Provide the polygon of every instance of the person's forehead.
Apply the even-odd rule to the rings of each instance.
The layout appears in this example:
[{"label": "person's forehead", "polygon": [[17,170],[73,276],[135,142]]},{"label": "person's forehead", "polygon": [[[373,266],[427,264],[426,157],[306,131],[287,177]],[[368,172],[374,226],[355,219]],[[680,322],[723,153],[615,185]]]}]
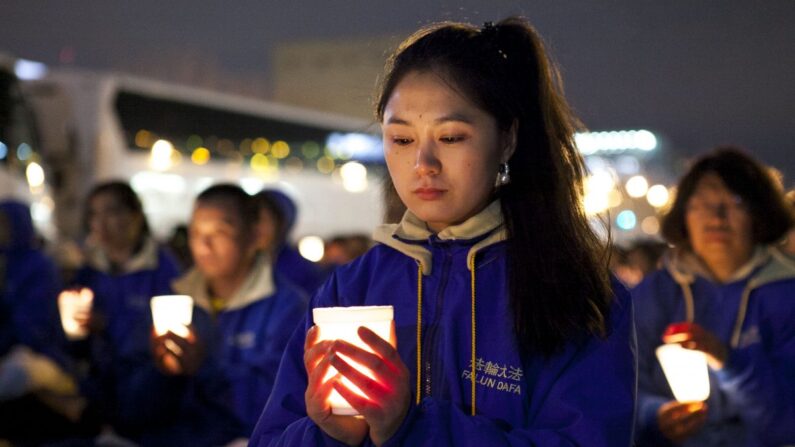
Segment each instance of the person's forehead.
[{"label": "person's forehead", "polygon": [[93,210],[125,211],[126,209],[115,195],[111,193],[100,193],[91,198],[89,202],[89,208]]},{"label": "person's forehead", "polygon": [[[212,221],[214,223],[222,222],[231,225],[236,226],[241,223],[241,219],[236,211],[234,206],[220,201],[214,201],[210,202],[197,202],[194,211],[194,221],[198,221],[199,223]],[[195,219],[196,215],[201,215],[201,219]]]},{"label": "person's forehead", "polygon": [[701,177],[701,178],[697,183],[691,198],[695,196],[707,196],[730,195],[734,195],[734,194],[717,174],[712,173],[708,173]]}]

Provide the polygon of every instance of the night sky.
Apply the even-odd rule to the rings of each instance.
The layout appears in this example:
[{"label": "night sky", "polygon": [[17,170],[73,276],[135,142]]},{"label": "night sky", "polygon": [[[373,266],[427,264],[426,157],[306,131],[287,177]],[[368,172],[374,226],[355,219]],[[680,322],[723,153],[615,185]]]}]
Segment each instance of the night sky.
[{"label": "night sky", "polygon": [[149,63],[163,63],[169,55],[182,52],[208,58],[228,73],[260,74],[266,80],[270,69],[268,61],[272,45],[295,40],[405,36],[420,26],[438,20],[461,20],[479,23],[513,14],[526,15],[542,34],[563,71],[568,98],[587,126],[593,130],[647,128],[664,136],[667,148],[680,156],[696,154],[720,144],[737,144],[783,171],[787,186],[795,186],[795,0],[737,1],[663,1],[641,0],[589,1],[449,1],[433,2],[417,0],[370,1],[154,1],[82,0],[78,2],[52,2],[21,0],[3,0],[0,6],[0,51],[54,65],[65,62],[82,67],[118,70]]}]

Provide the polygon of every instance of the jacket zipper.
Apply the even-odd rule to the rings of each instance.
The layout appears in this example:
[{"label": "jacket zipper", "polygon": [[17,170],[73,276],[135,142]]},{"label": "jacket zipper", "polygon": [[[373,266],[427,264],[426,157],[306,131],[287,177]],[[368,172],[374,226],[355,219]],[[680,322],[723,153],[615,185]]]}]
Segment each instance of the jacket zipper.
[{"label": "jacket zipper", "polygon": [[440,323],[444,297],[444,293],[448,280],[451,261],[452,256],[449,250],[444,249],[444,258],[439,286],[436,296],[435,305],[435,313],[434,318],[429,327],[429,329],[425,334],[423,342],[423,351],[422,356],[423,360],[424,391],[424,396],[431,396],[432,388],[432,379],[431,375],[432,367],[431,360],[435,357],[436,351],[436,347],[435,342],[437,337],[439,321]]}]

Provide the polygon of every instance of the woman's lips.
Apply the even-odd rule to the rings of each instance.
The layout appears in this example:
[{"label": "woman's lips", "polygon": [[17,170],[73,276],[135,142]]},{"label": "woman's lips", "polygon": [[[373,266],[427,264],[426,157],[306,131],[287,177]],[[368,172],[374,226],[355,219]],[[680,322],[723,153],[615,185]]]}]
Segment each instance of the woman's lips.
[{"label": "woman's lips", "polygon": [[416,196],[422,200],[435,200],[441,197],[446,191],[446,190],[434,188],[416,188],[413,192]]}]

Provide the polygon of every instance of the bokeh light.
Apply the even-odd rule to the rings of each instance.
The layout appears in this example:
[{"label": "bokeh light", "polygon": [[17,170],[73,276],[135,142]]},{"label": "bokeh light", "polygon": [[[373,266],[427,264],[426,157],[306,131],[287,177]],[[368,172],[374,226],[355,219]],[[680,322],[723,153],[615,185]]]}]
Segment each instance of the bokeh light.
[{"label": "bokeh light", "polygon": [[663,207],[668,203],[669,197],[669,191],[664,185],[658,184],[649,188],[646,197],[649,204],[657,208]]},{"label": "bokeh light", "polygon": [[41,188],[44,184],[45,180],[45,176],[43,168],[39,164],[35,162],[31,162],[26,169],[26,175],[28,183],[31,189],[36,189]]},{"label": "bokeh light", "polygon": [[306,236],[299,241],[298,248],[301,255],[305,258],[313,262],[318,262],[324,257],[324,240],[317,236]]},{"label": "bokeh light", "polygon": [[641,221],[641,230],[645,233],[649,235],[657,235],[660,230],[660,224],[659,219],[655,216],[648,216]]},{"label": "bokeh light", "polygon": [[290,148],[288,144],[284,141],[279,140],[273,143],[271,150],[273,156],[278,159],[283,159],[289,156],[290,152]]},{"label": "bokeh light", "polygon": [[194,164],[199,165],[204,165],[210,160],[211,156],[210,152],[207,148],[203,147],[198,147],[192,152],[191,159]]},{"label": "bokeh light", "polygon": [[368,184],[367,181],[367,170],[365,166],[357,162],[347,162],[340,168],[340,173],[343,183],[343,187],[350,192],[361,192],[367,189]]},{"label": "bokeh light", "polygon": [[648,189],[648,182],[645,177],[641,175],[637,175],[632,177],[626,182],[625,187],[627,193],[630,197],[637,198],[643,197],[647,193]]},{"label": "bokeh light", "polygon": [[618,227],[624,230],[630,230],[634,229],[637,223],[637,219],[635,213],[631,210],[622,210],[616,218],[616,223]]},{"label": "bokeh light", "polygon": [[157,171],[165,171],[169,169],[173,166],[173,153],[175,152],[172,143],[166,140],[160,139],[153,144],[151,149],[150,166]]}]

